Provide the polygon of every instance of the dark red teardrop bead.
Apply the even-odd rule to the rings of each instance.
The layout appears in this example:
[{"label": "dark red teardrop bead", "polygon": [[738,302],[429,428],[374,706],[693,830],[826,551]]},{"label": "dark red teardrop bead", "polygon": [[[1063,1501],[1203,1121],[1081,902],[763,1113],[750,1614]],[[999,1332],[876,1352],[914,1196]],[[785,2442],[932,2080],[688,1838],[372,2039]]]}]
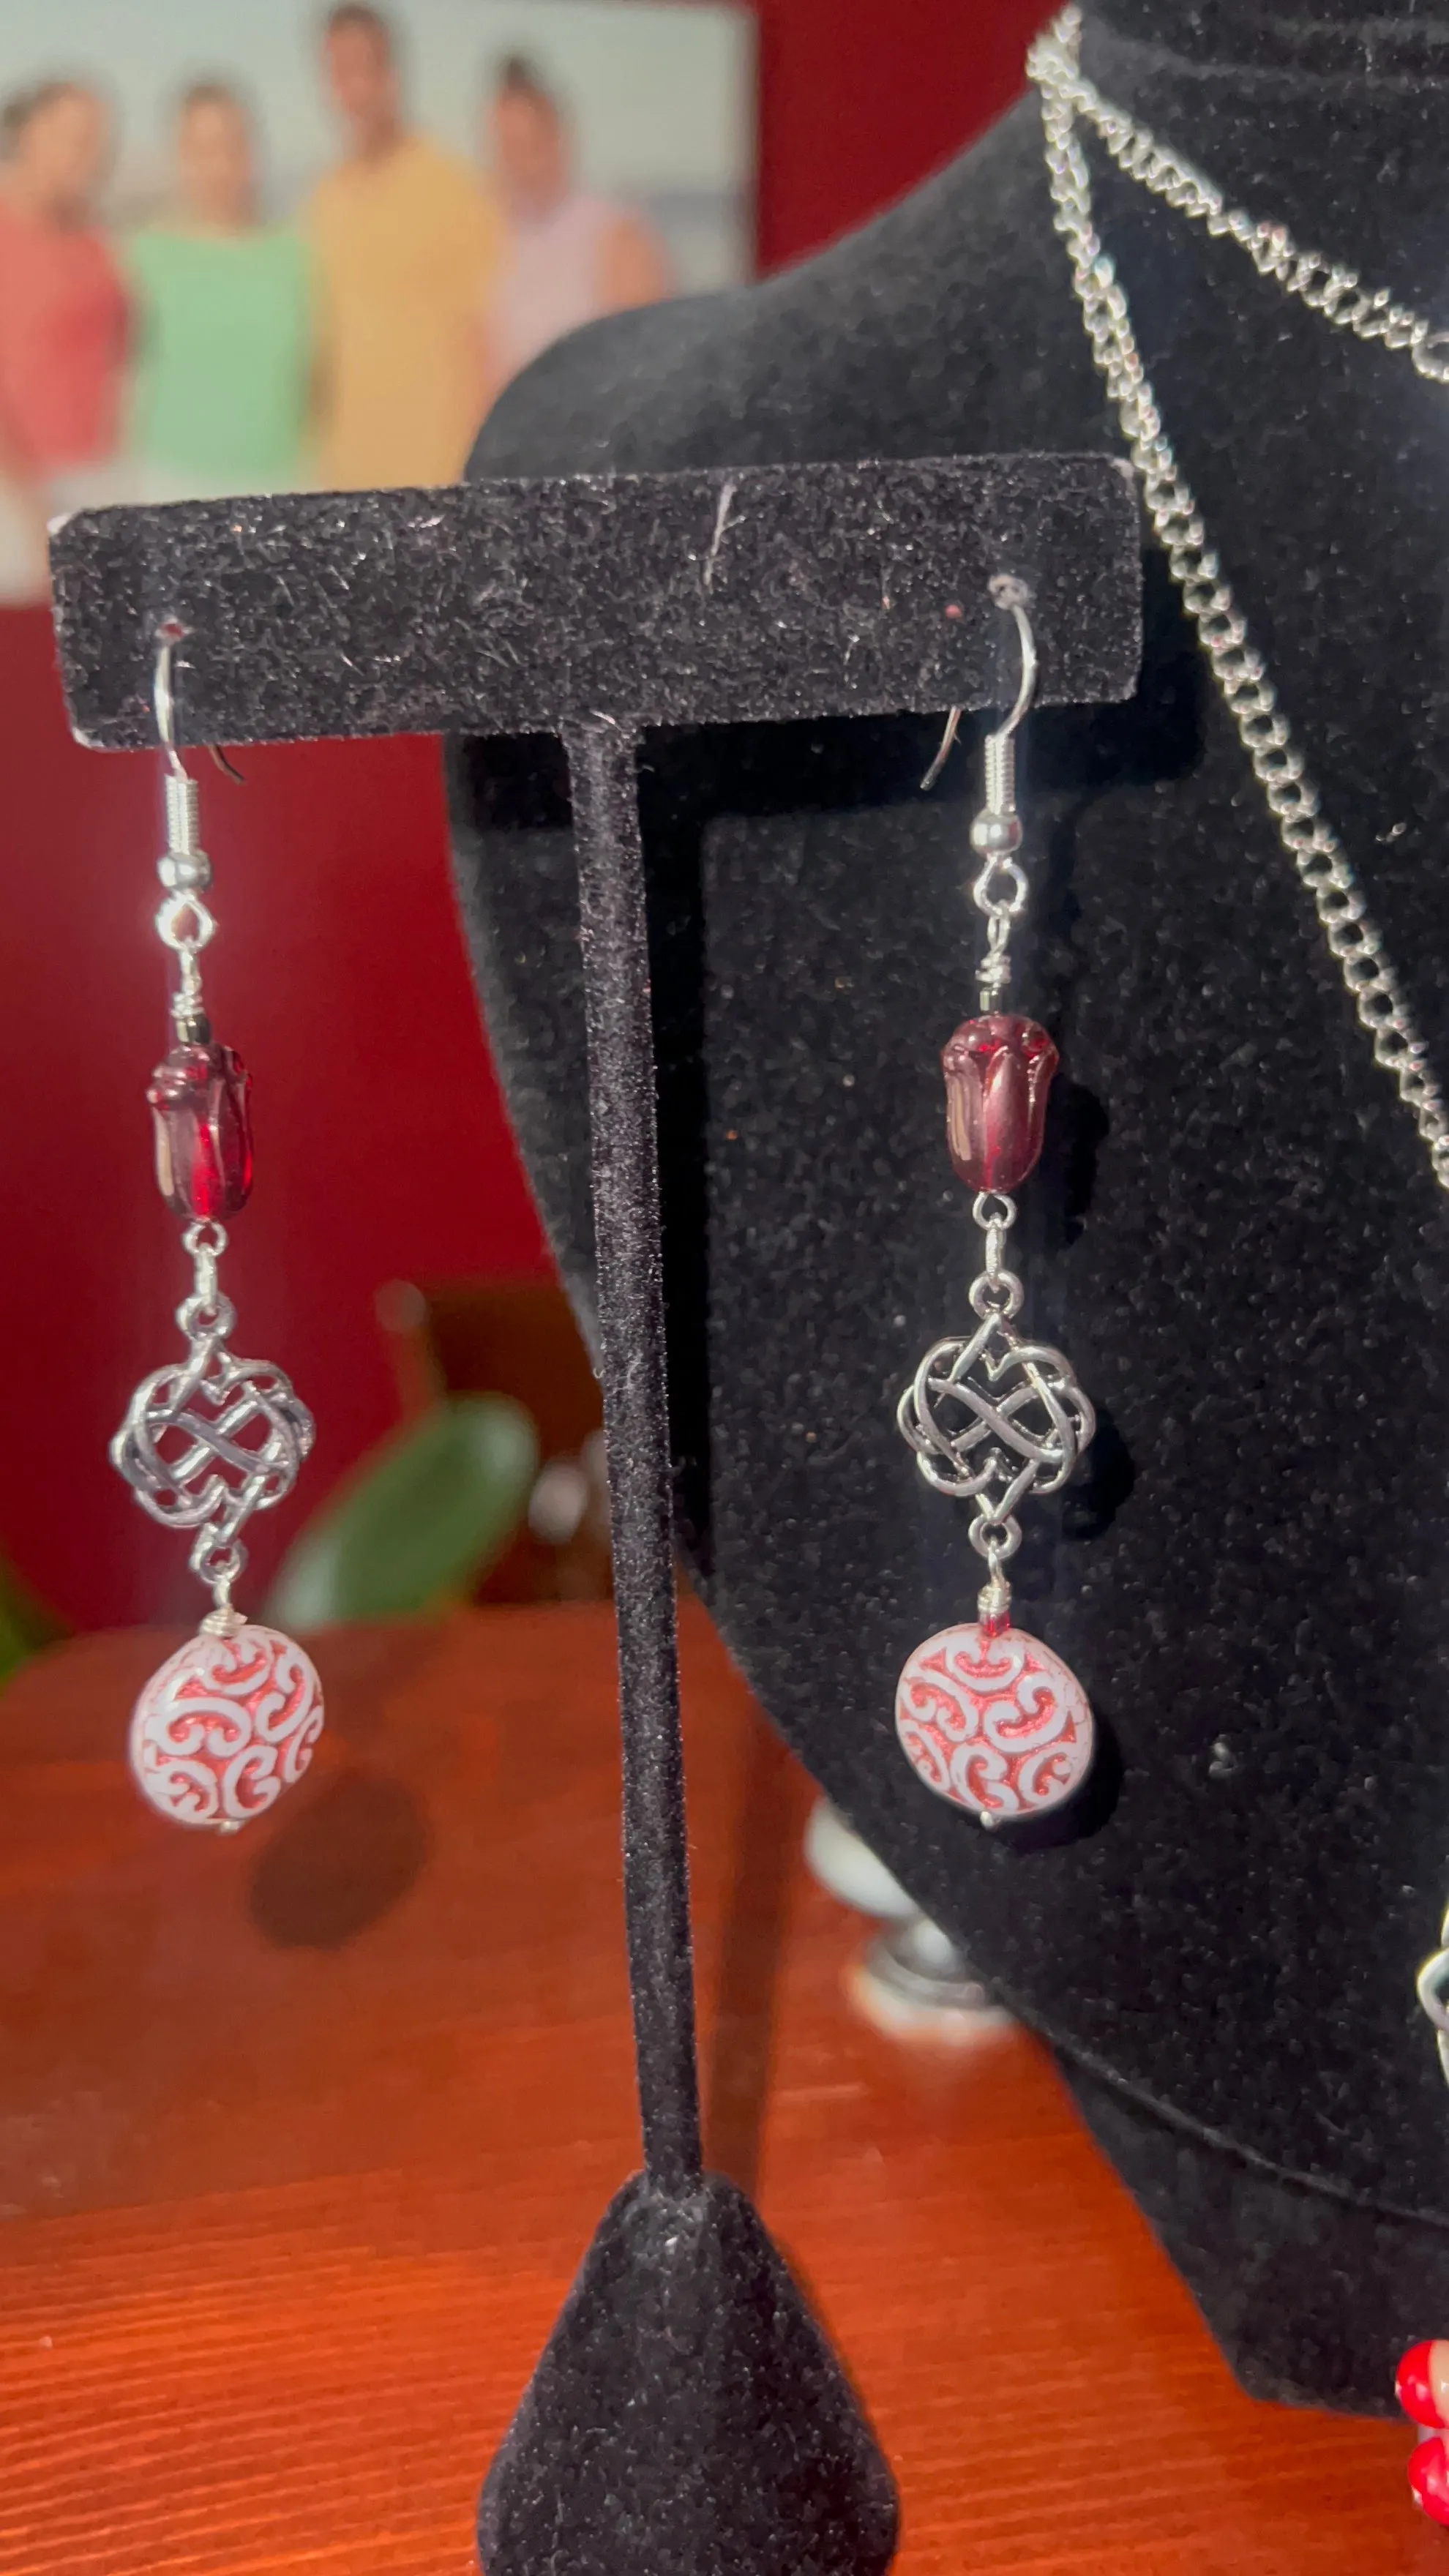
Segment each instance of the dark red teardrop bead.
[{"label": "dark red teardrop bead", "polygon": [[945,1047],[942,1058],[947,1094],[947,1135],[953,1165],[960,1178],[975,1191],[1013,1191],[1027,1178],[1040,1157],[1050,1085],[1059,1063],[1058,1052],[1046,1030],[1029,1018],[993,1013],[961,1024]]},{"label": "dark red teardrop bead", "polygon": [[187,1220],[222,1220],[238,1214],[249,1198],[253,1177],[253,1151],[250,1114],[250,1077],[233,1049],[213,1043],[176,1046],[155,1072],[147,1095],[154,1119],[157,1180],[163,1196],[176,1215]]}]

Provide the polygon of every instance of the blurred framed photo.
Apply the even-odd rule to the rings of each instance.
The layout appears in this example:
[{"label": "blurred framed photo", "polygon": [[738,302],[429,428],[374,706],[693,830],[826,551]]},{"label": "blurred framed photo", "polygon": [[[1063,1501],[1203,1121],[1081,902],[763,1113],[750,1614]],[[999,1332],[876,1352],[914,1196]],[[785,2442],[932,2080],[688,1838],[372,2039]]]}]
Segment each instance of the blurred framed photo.
[{"label": "blurred framed photo", "polygon": [[317,8],[287,0],[67,0],[59,36],[25,0],[0,0],[0,600],[44,597],[46,519],[74,507],[297,489],[438,483],[459,475],[481,420],[506,384],[561,336],[612,311],[745,278],[752,266],[755,123],[752,19],[740,8],[643,0],[394,0]]}]

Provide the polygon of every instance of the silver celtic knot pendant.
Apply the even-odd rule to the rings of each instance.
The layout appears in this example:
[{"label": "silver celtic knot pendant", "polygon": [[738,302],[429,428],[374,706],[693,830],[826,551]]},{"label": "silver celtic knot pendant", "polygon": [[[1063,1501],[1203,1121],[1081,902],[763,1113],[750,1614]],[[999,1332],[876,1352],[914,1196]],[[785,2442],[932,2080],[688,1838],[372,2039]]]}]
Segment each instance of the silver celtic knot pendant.
[{"label": "silver celtic knot pendant", "polygon": [[918,1470],[937,1490],[956,1497],[982,1500],[985,1517],[999,1523],[1008,1520],[1028,1494],[1052,1494],[1067,1482],[1095,1433],[1095,1412],[1060,1351],[1018,1337],[1004,1312],[991,1311],[969,1338],[944,1338],[927,1352],[898,1406],[898,1427],[917,1455]]},{"label": "silver celtic knot pendant", "polygon": [[195,1345],[185,1362],[156,1372],[139,1387],[112,1446],[112,1460],[149,1514],[164,1526],[198,1531],[191,1562],[205,1580],[253,1513],[273,1507],[289,1494],[314,1440],[314,1421],[279,1368],[231,1355],[218,1339]]},{"label": "silver celtic knot pendant", "polygon": [[1425,1962],[1418,1975],[1416,1989],[1420,2004],[1435,2029],[1439,2058],[1445,2078],[1449,2082],[1449,1911],[1441,1929],[1441,1948]]},{"label": "silver celtic knot pendant", "polygon": [[279,1368],[232,1355],[226,1343],[236,1317],[229,1301],[216,1292],[216,1263],[226,1243],[221,1227],[211,1224],[188,1228],[187,1245],[197,1263],[197,1287],[177,1313],[189,1345],[185,1360],[156,1372],[138,1388],[110,1450],[113,1462],[149,1515],[167,1527],[196,1531],[190,1562],[194,1571],[217,1592],[217,1608],[225,1608],[246,1559],[238,1534],[254,1513],[272,1508],[291,1492],[316,1434],[313,1419]]}]

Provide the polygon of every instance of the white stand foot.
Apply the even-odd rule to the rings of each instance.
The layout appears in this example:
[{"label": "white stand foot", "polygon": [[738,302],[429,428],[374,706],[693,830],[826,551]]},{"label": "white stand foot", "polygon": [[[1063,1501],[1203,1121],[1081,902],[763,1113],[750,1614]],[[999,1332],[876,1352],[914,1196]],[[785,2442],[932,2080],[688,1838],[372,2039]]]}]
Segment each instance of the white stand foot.
[{"label": "white stand foot", "polygon": [[874,2026],[893,2037],[969,2048],[1000,2037],[1015,2027],[1010,2015],[997,2004],[948,1935],[917,1910],[909,1920],[880,1935],[847,1974],[847,1991],[854,2005]]},{"label": "white stand foot", "polygon": [[808,1821],[803,1845],[806,1863],[819,1884],[840,1901],[861,1912],[887,1922],[905,1922],[917,1912],[912,1900],[882,1863],[825,1798],[817,1802]]}]

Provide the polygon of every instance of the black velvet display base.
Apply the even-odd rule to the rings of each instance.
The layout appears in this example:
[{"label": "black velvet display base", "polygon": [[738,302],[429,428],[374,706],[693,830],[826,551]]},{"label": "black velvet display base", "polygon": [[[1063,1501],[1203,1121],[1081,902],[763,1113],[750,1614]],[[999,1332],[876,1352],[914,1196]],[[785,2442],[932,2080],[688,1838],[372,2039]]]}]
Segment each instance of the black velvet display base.
[{"label": "black velvet display base", "polygon": [[[893,1426],[894,1397],[927,1343],[962,1318],[972,1228],[943,1153],[938,1048],[974,1001],[961,883],[976,746],[922,799],[930,728],[885,720],[653,738],[645,781],[679,1523],[725,1639],[784,1733],[888,1865],[1090,2086],[1094,2124],[1189,2276],[1244,2380],[1286,2395],[1388,2409],[1395,2347],[1449,2324],[1449,2098],[1413,1985],[1449,1892],[1449,1209],[1356,1017],[1157,556],[1151,557],[1144,685],[1130,710],[1033,722],[1022,782],[1034,889],[1012,1000],[1050,1023],[1064,1058],[1043,1167],[1021,1198],[1030,1325],[1069,1353],[1103,1423],[1082,1484],[1027,1515],[1019,1614],[1079,1671],[1109,1732],[1109,1759],[1072,1838],[1030,1851],[984,1836],[914,1780],[895,1746],[891,1699],[904,1653],[973,1603],[977,1579],[960,1512],[924,1488]],[[1445,390],[1289,301],[1242,253],[1136,188],[1089,143],[1102,234],[1121,272],[1167,424],[1443,1077],[1449,1074],[1449,488]],[[1081,448],[1120,453],[1051,219],[1036,105],[1027,101],[958,163],[864,234],[760,287],[612,320],[548,354],[503,400],[478,449],[479,474]],[[1449,23],[1388,6],[1362,24],[1318,0],[1292,11],[1114,0],[1084,38],[1086,71],[1244,205],[1431,314],[1449,258]],[[581,1010],[568,810],[552,745],[477,746],[454,764],[461,884],[494,1043],[540,1204],[576,1298],[591,1305]]]},{"label": "black velvet display base", "polygon": [[749,2202],[732,2184],[711,2175],[690,2191],[664,2192],[641,2175],[624,2188],[607,2212],[482,2493],[478,2543],[486,2576],[538,2576],[555,2565],[575,2576],[883,2576],[893,2557],[898,2519],[895,2489],[836,2360]]}]

